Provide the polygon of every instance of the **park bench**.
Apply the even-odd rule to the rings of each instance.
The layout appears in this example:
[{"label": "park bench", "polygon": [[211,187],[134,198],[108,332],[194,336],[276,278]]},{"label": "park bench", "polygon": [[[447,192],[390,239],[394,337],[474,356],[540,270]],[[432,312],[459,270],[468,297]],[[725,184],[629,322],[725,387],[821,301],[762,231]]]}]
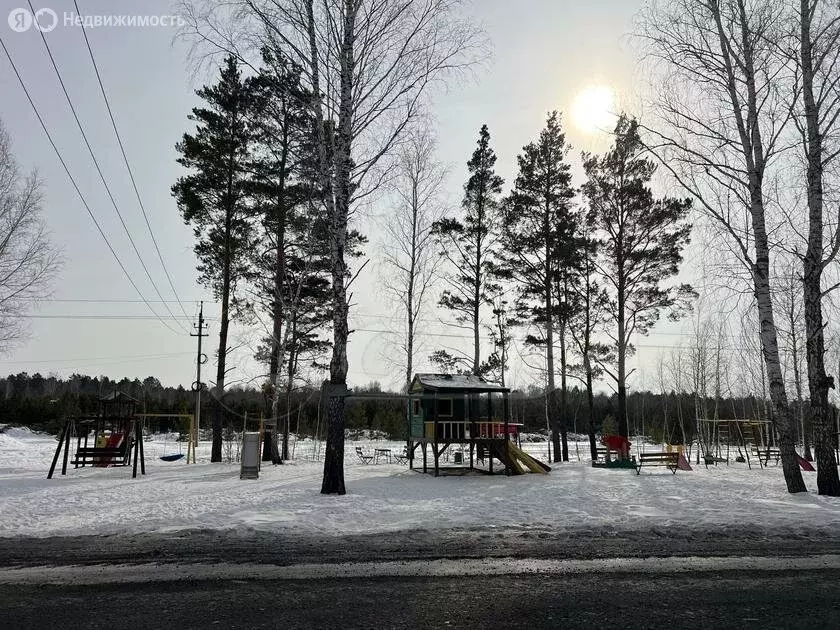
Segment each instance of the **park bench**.
[{"label": "park bench", "polygon": [[679,465],[679,460],[680,454],[677,452],[656,452],[654,453],[642,453],[637,456],[637,463],[636,465],[637,475],[639,475],[642,466],[663,466],[669,468],[674,475]]},{"label": "park bench", "polygon": [[781,456],[780,449],[767,447],[763,448],[754,447],[753,452],[759,459],[760,464],[764,466],[768,464],[771,457],[775,459],[775,463],[778,465]]},{"label": "park bench", "polygon": [[362,464],[371,464],[374,460],[374,456],[366,454],[361,447],[356,447],[356,453],[358,457]]}]

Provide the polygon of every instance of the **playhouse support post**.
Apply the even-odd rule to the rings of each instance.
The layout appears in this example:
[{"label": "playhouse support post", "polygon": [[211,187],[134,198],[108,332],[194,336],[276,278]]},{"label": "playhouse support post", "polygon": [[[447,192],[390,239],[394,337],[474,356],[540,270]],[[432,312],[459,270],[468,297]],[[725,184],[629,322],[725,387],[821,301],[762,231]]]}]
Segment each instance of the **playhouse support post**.
[{"label": "playhouse support post", "polygon": [[409,469],[412,470],[412,456],[413,454],[411,448],[412,443],[411,439],[412,435],[412,397],[410,393],[411,384],[409,383],[408,389],[409,393],[406,402],[406,454],[409,459]]},{"label": "playhouse support post", "polygon": [[51,479],[54,473],[55,468],[59,457],[64,440],[65,435],[68,430],[69,420],[65,420],[64,425],[60,434],[56,449],[48,474],[47,478]]},{"label": "playhouse support post", "polygon": [[69,426],[67,431],[65,431],[64,442],[64,452],[62,466],[62,475],[66,475],[70,444],[70,439],[72,430],[74,425],[73,421],[69,421]]},{"label": "playhouse support post", "polygon": [[[507,457],[511,458],[509,447],[509,400],[508,395],[505,391],[503,394],[503,409],[504,431],[504,438],[505,442],[504,446]],[[506,475],[509,476],[511,467],[508,462],[506,469]]]},{"label": "playhouse support post", "polygon": [[140,460],[141,474],[145,476],[145,458],[144,454],[143,431],[143,423],[141,422],[139,427],[138,434],[138,439],[137,443],[139,447],[140,455]]},{"label": "playhouse support post", "polygon": [[[81,448],[82,444],[81,435],[77,433],[77,442],[76,447],[77,453],[80,448]],[[79,466],[78,457],[74,465],[74,469],[77,469]]]},{"label": "playhouse support post", "polygon": [[[137,430],[138,424],[136,420],[134,425],[133,430],[134,435],[132,437],[134,438],[133,453],[133,459],[132,478],[136,478],[137,474],[137,469],[139,450],[139,444],[137,440]],[[130,439],[130,433],[128,433],[125,439]]]},{"label": "playhouse support post", "polygon": [[439,425],[439,417],[438,413],[439,409],[438,404],[438,396],[437,391],[435,391],[433,400],[434,410],[434,432],[433,441],[434,469],[434,476],[439,477],[439,461],[438,442],[440,430]]},{"label": "playhouse support post", "polygon": [[423,455],[423,473],[427,473],[427,443],[424,441],[422,445]]},{"label": "playhouse support post", "polygon": [[[492,392],[487,392],[487,416],[488,436],[490,440],[494,440],[496,439],[495,429],[493,419]],[[494,450],[491,446],[489,450],[490,465],[490,472],[493,473],[493,458]],[[494,441],[489,444],[494,445]]]}]

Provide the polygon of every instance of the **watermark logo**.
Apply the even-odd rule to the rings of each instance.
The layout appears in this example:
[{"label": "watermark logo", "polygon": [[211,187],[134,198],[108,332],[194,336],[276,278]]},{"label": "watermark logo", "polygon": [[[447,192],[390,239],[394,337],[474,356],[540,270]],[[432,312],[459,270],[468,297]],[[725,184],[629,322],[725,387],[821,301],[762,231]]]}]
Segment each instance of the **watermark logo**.
[{"label": "watermark logo", "polygon": [[[185,24],[181,16],[165,15],[87,15],[83,16],[72,12],[64,12],[61,20],[64,27],[83,27],[87,29],[106,27],[181,27]],[[8,18],[9,27],[16,32],[22,33],[34,28],[45,33],[52,31],[59,25],[59,15],[53,10],[49,8],[38,9],[34,14],[29,10],[24,8],[17,8],[10,12]]]},{"label": "watermark logo", "polygon": [[8,18],[8,23],[11,29],[17,32],[24,32],[34,27],[42,32],[47,33],[55,29],[58,24],[59,19],[57,13],[51,9],[47,8],[38,9],[33,15],[28,9],[22,8],[18,8],[11,11]]}]

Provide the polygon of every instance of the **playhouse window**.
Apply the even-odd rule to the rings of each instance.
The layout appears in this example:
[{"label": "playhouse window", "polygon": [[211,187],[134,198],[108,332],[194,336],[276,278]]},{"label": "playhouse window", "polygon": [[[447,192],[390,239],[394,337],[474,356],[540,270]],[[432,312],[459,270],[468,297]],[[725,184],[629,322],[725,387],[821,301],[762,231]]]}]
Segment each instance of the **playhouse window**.
[{"label": "playhouse window", "polygon": [[438,416],[443,417],[451,417],[453,414],[453,403],[452,399],[437,399],[437,410]]},{"label": "playhouse window", "polygon": [[420,414],[420,400],[416,399],[412,401],[412,415],[415,416],[419,416]]}]

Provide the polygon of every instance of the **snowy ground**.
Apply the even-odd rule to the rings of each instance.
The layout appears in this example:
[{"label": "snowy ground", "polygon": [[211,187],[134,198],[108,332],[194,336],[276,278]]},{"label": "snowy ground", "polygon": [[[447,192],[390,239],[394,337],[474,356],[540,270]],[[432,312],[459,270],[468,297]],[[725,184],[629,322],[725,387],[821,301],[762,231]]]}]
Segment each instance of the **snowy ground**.
[{"label": "snowy ground", "polygon": [[[748,530],[757,535],[792,536],[836,532],[840,524],[840,500],[816,496],[816,473],[803,473],[811,494],[787,495],[780,467],[748,470],[746,465],[736,464],[673,474],[662,468],[643,469],[640,477],[631,470],[592,469],[586,459],[556,466],[550,475],[443,477],[436,479],[396,464],[362,465],[356,458],[354,447],[402,449],[402,443],[348,442],[346,446],[346,497],[319,495],[322,468],[313,443],[302,441],[295,446],[296,460],[285,466],[264,466],[257,481],[241,481],[237,464],[209,464],[207,443],[200,446],[198,465],[158,460],[160,454],[178,452],[178,443],[162,437],[146,442],[147,476],[132,480],[130,468],[70,468],[66,477],[45,478],[56,443],[55,438],[10,428],[0,435],[0,536],[69,536],[87,534],[162,532],[200,528],[255,531],[306,531],[322,535],[383,533],[414,529],[499,528],[570,530],[592,529],[602,533],[666,529],[720,531]],[[534,456],[545,458],[546,444],[534,443],[524,445]],[[581,458],[588,449],[580,444]],[[579,450],[571,446],[573,459]]]}]

